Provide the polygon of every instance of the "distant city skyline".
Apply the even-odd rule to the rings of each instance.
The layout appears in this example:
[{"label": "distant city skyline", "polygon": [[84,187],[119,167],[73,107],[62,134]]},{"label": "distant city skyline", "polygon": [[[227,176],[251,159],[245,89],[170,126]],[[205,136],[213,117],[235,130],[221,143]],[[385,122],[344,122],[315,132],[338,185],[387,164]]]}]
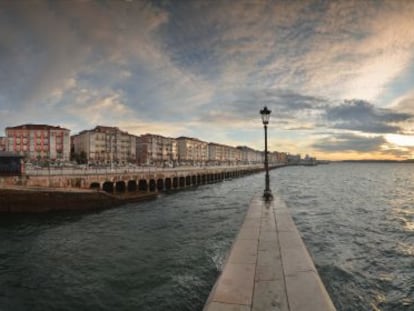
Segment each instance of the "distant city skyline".
[{"label": "distant city skyline", "polygon": [[269,149],[292,153],[311,154],[320,159],[412,159],[414,155],[414,2],[406,0],[362,1],[149,1],[0,1],[0,137],[8,126],[30,123],[54,124],[71,129],[72,135],[96,125],[116,126],[136,135],[150,133],[173,137],[188,136],[233,146],[246,145],[259,150],[263,149],[263,131],[259,111],[265,104],[272,112],[269,127]]}]

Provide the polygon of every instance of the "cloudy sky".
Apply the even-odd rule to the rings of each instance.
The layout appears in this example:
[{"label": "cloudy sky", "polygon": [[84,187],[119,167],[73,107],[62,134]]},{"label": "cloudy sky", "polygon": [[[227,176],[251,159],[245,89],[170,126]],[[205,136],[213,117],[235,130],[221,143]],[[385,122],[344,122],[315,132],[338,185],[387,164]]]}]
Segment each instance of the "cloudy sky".
[{"label": "cloudy sky", "polygon": [[263,150],[263,131],[259,111],[265,104],[272,110],[269,132],[271,150],[314,155],[325,159],[391,158],[414,158],[414,1],[406,0],[376,1],[268,1],[264,0],[234,1],[167,1],[123,0],[111,1],[73,1],[0,0],[0,136],[5,127],[26,123],[44,123],[68,127],[73,134],[98,125],[117,126],[133,134],[154,133],[175,137],[183,135],[197,137],[203,140],[235,145],[246,145]]}]

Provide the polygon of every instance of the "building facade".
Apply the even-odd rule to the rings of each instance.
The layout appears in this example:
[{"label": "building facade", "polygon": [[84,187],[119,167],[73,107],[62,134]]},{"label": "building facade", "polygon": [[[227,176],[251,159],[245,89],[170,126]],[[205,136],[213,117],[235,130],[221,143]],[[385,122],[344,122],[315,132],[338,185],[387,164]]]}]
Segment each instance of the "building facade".
[{"label": "building facade", "polygon": [[208,143],[195,138],[185,137],[177,137],[177,141],[178,161],[180,165],[205,165],[209,158]]},{"label": "building facade", "polygon": [[123,131],[116,127],[102,126],[97,126],[93,129],[83,131],[76,135],[72,136],[72,152],[78,156],[84,154],[88,163],[100,165],[110,165],[115,164],[124,165],[128,163],[136,163],[136,136]]},{"label": "building facade", "polygon": [[208,146],[208,153],[209,155],[208,160],[209,164],[214,165],[219,165],[223,163],[227,160],[227,150],[228,146],[220,144],[214,143],[209,143]]},{"label": "building facade", "polygon": [[26,124],[7,128],[6,129],[6,150],[23,156],[29,160],[69,161],[70,157],[70,130],[58,126],[54,126],[43,124]]},{"label": "building facade", "polygon": [[239,149],[241,153],[240,158],[241,156],[241,163],[246,164],[256,164],[263,163],[264,161],[264,152],[258,151],[246,146],[238,146],[237,149]]},{"label": "building facade", "polygon": [[159,135],[149,134],[145,134],[138,137],[136,146],[137,148],[137,161],[139,165],[151,165],[161,167],[170,166],[176,166],[178,158],[177,147],[177,143],[176,139]]},{"label": "building facade", "polygon": [[0,151],[6,151],[7,149],[7,137],[0,137]]}]

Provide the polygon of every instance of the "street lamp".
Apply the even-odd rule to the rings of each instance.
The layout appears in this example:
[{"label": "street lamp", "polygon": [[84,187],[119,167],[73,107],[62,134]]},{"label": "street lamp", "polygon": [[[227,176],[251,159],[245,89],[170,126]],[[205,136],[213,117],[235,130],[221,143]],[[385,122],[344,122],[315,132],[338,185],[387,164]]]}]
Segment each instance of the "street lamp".
[{"label": "street lamp", "polygon": [[269,122],[271,111],[265,106],[260,112],[262,118],[263,126],[264,124],[265,140],[265,172],[266,170],[265,179],[265,188],[263,196],[265,200],[265,201],[269,201],[273,199],[273,196],[270,189],[269,184],[269,174],[268,161],[267,140],[267,126]]}]

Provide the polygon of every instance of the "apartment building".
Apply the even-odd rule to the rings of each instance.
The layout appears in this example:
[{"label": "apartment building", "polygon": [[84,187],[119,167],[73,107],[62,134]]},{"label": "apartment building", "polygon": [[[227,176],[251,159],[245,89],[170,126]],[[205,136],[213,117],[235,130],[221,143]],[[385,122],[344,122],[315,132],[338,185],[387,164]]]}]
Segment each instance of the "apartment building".
[{"label": "apartment building", "polygon": [[6,151],[7,149],[7,137],[0,137],[0,151]]},{"label": "apartment building", "polygon": [[43,124],[25,124],[6,128],[6,151],[14,152],[23,156],[27,159],[36,160],[68,161],[70,157],[70,130],[59,126],[54,126]]},{"label": "apartment building", "polygon": [[124,165],[127,163],[136,163],[136,136],[123,131],[116,127],[102,126],[97,126],[93,129],[89,130],[85,130],[76,135],[72,136],[72,149],[75,154],[79,155],[83,153],[86,154],[87,162],[93,164],[115,164]]},{"label": "apartment building", "polygon": [[136,146],[137,148],[137,160],[139,165],[152,165],[160,167],[168,166],[172,166],[177,164],[178,157],[177,148],[177,143],[176,139],[159,135],[151,134],[145,134],[138,137]]},{"label": "apartment building", "polygon": [[208,146],[208,154],[209,154],[208,158],[208,162],[211,164],[215,165],[219,165],[225,162],[226,160],[226,155],[228,146],[216,143],[209,143]]},{"label": "apartment building", "polygon": [[196,138],[184,137],[177,137],[177,142],[178,160],[181,165],[205,165],[209,158],[208,143],[200,140]]},{"label": "apartment building", "polygon": [[239,149],[241,153],[240,158],[241,156],[241,163],[246,164],[254,164],[263,163],[264,161],[264,152],[258,151],[246,146],[238,146],[237,149]]},{"label": "apartment building", "polygon": [[232,146],[215,143],[210,143],[208,144],[209,156],[209,163],[218,165],[222,164],[226,164],[230,165],[232,164],[236,164],[240,162],[242,157],[242,151],[237,148]]}]

